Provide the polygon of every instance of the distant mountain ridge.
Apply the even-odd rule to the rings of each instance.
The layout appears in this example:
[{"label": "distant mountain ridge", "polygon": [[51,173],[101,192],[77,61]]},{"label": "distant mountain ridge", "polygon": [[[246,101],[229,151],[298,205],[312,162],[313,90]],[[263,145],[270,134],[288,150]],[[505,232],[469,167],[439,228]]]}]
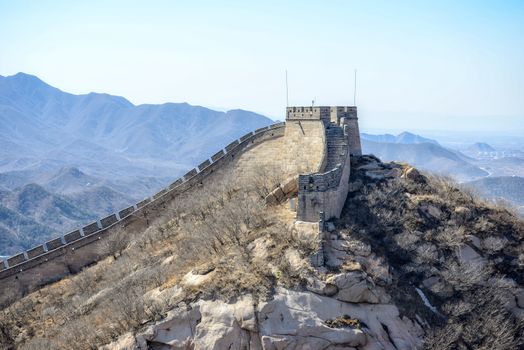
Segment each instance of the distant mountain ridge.
[{"label": "distant mountain ridge", "polygon": [[27,153],[28,148],[41,154],[56,150],[78,139],[93,143],[117,154],[142,159],[167,160],[173,162],[178,156],[177,163],[185,163],[189,166],[201,160],[203,154],[208,156],[221,144],[242,135],[250,130],[269,125],[272,121],[268,118],[255,113],[241,110],[232,110],[224,113],[185,103],[167,103],[159,105],[144,104],[136,106],[122,97],[96,93],[91,93],[84,95],[74,95],[63,92],[45,83],[36,77],[22,73],[12,76],[0,78],[0,133],[5,144]]},{"label": "distant mountain ridge", "polygon": [[488,144],[483,142],[479,142],[470,146],[467,150],[471,152],[493,152],[497,150]]},{"label": "distant mountain ridge", "polygon": [[396,135],[388,134],[374,135],[365,133],[361,133],[361,138],[368,141],[384,143],[407,144],[413,144],[428,143],[437,144],[439,143],[435,140],[427,138],[408,132],[403,132],[395,136]]},{"label": "distant mountain ridge", "polygon": [[19,73],[12,76],[0,77],[0,255],[7,255],[25,249],[52,236],[116,211],[152,194],[236,139],[250,131],[272,124],[272,120],[259,114],[238,109],[222,112],[183,103],[146,104],[134,105],[123,97],[100,93],[76,95],[62,91],[29,74]]},{"label": "distant mountain ridge", "polygon": [[437,141],[418,135],[407,132],[404,132],[396,136],[390,134],[376,135],[361,133],[363,152],[369,154],[373,154],[382,159],[388,161],[397,161],[406,162],[425,170],[440,174],[452,176],[460,181],[467,181],[489,175],[489,173],[472,163],[473,159],[457,151],[446,148],[440,145]]}]

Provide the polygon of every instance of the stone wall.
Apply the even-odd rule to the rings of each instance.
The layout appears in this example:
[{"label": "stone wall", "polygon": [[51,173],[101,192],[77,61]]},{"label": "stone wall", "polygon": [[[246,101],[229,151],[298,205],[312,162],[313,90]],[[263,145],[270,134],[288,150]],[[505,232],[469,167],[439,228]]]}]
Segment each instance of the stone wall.
[{"label": "stone wall", "polygon": [[343,208],[347,194],[350,171],[350,162],[348,145],[346,143],[346,154],[340,156],[340,161],[333,169],[323,172],[299,175],[298,186],[298,200],[297,219],[301,221],[313,222],[318,221],[321,215],[327,220],[339,217]]},{"label": "stone wall", "polygon": [[0,262],[0,296],[6,297],[10,294],[15,297],[23,295],[39,287],[62,278],[69,274],[78,272],[84,267],[95,262],[112,253],[108,249],[107,238],[119,230],[132,230],[136,231],[145,230],[153,219],[162,215],[162,209],[177,196],[188,191],[197,185],[201,185],[203,180],[211,175],[224,169],[246,151],[275,138],[282,138],[285,133],[285,123],[279,123],[249,133],[227,146],[227,150],[222,150],[209,159],[201,163],[199,167],[191,170],[166,188],[151,197],[91,224],[21,253]]},{"label": "stone wall", "polygon": [[[353,106],[335,106],[328,107],[329,119],[321,118],[319,113],[304,114],[308,121],[315,116],[326,125],[327,141],[327,161],[322,162],[323,167],[314,173],[304,174],[299,175],[297,219],[301,221],[313,222],[318,221],[321,215],[327,220],[339,217],[346,199],[350,172],[350,155],[361,155],[360,137],[358,128],[357,109]],[[288,114],[297,120],[307,111],[307,107],[295,107],[288,110]],[[305,122],[299,120],[294,122]]]},{"label": "stone wall", "polygon": [[[241,137],[199,164],[197,168],[191,170],[155,195],[90,224],[0,262],[0,296],[5,296],[9,293],[19,296],[76,272],[110,254],[109,238],[118,231],[142,232],[156,219],[161,218],[168,205],[176,199],[194,194],[193,189],[215,189],[218,182],[228,179],[249,180],[255,177],[276,176],[282,180],[300,174],[299,179],[297,219],[302,221],[317,222],[322,214],[327,219],[339,216],[346,198],[350,168],[350,154],[361,154],[356,107],[288,107],[286,122],[258,129]],[[332,135],[334,130],[338,133],[338,138]],[[345,136],[341,138],[342,129]]]}]

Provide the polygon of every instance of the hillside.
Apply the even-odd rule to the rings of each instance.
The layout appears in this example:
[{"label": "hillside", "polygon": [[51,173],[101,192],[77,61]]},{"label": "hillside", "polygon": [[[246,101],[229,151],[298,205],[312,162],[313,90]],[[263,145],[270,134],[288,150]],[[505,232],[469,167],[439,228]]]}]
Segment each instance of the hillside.
[{"label": "hillside", "polygon": [[326,223],[327,232],[319,252],[318,229],[311,223],[294,223],[294,216],[287,202],[269,207],[260,195],[261,179],[251,178],[248,183],[233,179],[218,186],[211,192],[203,188],[183,197],[156,222],[142,232],[127,232],[112,243],[122,248],[119,252],[76,275],[45,287],[4,309],[0,317],[0,342],[4,348],[33,349],[87,349],[108,344],[106,349],[159,349],[163,348],[230,349],[302,349],[306,347],[326,349],[517,349],[523,346],[524,294],[524,223],[504,209],[479,200],[440,178],[425,177],[411,167],[381,162],[373,156],[354,158],[349,192],[341,219]]},{"label": "hillside", "polygon": [[488,177],[464,184],[486,198],[496,201],[505,201],[514,206],[520,213],[524,215],[524,178],[517,176],[502,176],[498,177]]},{"label": "hillside", "polygon": [[69,198],[53,194],[36,184],[29,184],[11,191],[0,192],[0,206],[2,214],[0,218],[0,239],[3,243],[0,247],[0,255],[13,254],[33,246],[66,231],[74,229],[81,223],[86,223],[97,218],[97,214],[83,204],[79,206]]}]

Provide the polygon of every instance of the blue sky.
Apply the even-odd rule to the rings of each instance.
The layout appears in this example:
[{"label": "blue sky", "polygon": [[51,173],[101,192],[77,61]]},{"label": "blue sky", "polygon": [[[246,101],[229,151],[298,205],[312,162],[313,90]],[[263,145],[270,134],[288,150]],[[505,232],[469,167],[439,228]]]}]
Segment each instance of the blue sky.
[{"label": "blue sky", "polygon": [[499,132],[524,130],[524,1],[219,1],[0,1],[0,75],[10,75],[20,71],[36,75],[60,89],[73,93],[104,92],[124,96],[134,103],[186,102],[217,108],[243,108],[281,119],[286,105],[284,75],[288,69],[290,105],[310,104],[313,98],[317,104],[353,104],[353,69],[358,68],[357,103],[363,128],[386,129],[493,130]]}]

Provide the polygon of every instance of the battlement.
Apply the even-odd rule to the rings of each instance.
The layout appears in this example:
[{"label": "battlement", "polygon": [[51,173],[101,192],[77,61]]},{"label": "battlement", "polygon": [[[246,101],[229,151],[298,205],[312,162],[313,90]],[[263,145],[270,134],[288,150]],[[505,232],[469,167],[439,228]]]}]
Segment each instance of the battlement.
[{"label": "battlement", "polygon": [[294,106],[286,108],[286,120],[321,120],[325,122],[332,122],[340,125],[342,118],[349,119],[357,119],[357,106]]},{"label": "battlement", "polygon": [[324,106],[312,106],[308,107],[300,106],[293,107],[286,107],[286,120],[322,120],[328,122],[330,121],[330,114],[331,112],[330,107]]}]

